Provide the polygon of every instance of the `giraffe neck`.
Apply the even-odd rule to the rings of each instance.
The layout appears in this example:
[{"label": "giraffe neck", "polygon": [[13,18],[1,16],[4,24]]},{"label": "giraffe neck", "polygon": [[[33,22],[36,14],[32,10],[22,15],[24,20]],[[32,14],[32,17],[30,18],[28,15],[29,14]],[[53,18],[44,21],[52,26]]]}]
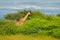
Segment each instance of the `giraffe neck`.
[{"label": "giraffe neck", "polygon": [[28,18],[28,14],[26,14],[23,18],[23,20],[26,20]]},{"label": "giraffe neck", "polygon": [[27,19],[29,14],[28,13],[15,24],[18,26],[19,26],[19,25],[24,23],[25,20],[26,22],[26,18]]}]

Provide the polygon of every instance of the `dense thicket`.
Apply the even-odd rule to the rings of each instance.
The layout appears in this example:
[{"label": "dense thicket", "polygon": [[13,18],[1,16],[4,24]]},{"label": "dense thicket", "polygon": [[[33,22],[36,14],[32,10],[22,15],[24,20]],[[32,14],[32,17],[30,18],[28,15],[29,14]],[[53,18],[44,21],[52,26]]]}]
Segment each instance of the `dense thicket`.
[{"label": "dense thicket", "polygon": [[[28,19],[30,20],[26,20],[24,24],[20,26],[19,27],[15,26],[15,21],[14,21],[17,16],[19,18],[20,18],[24,16],[26,14],[24,13],[28,11],[19,11],[21,12],[13,13],[12,13],[5,15],[5,19],[1,20],[3,19],[0,19],[0,35],[7,35],[11,34],[9,35],[14,34],[21,34],[19,33],[27,35],[35,34],[40,35],[48,35],[53,36],[59,38],[60,38],[60,17],[57,16],[47,15],[44,14],[39,11],[31,11],[32,14],[30,15]],[[10,20],[10,19],[14,19],[14,20]]]}]

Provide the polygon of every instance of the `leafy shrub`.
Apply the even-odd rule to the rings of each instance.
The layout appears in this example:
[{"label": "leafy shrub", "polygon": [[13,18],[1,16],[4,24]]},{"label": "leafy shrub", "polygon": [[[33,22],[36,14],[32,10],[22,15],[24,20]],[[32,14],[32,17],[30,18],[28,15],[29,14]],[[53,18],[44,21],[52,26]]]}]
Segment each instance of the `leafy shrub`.
[{"label": "leafy shrub", "polygon": [[56,28],[58,29],[54,29],[53,32],[52,36],[57,37],[55,38],[60,38],[60,30],[59,32],[60,28]]},{"label": "leafy shrub", "polygon": [[60,17],[60,13],[56,15],[58,16],[59,17]]},{"label": "leafy shrub", "polygon": [[[17,26],[15,25],[15,21],[14,20],[10,20],[10,19],[15,19],[16,17],[14,16],[13,15],[16,15],[18,17],[19,16],[20,19],[20,15],[22,15],[21,17],[24,15],[25,11],[24,12],[22,11],[22,12],[17,12],[18,15],[14,14],[12,15],[12,14],[11,15],[10,14],[8,15],[7,13],[7,16],[5,17],[6,19],[4,19],[2,20],[2,19],[0,19],[0,35],[11,35],[11,34],[20,34],[21,33],[22,34],[28,35],[29,34],[30,35],[30,34],[38,34],[38,35],[50,35],[58,38],[60,38],[60,18],[56,16],[49,16],[49,15],[47,16],[38,11],[32,11],[32,15],[30,16],[29,20],[25,21],[25,23],[23,25]],[[11,16],[11,18],[8,18],[9,15]],[[20,13],[23,13],[23,14],[20,14]],[[8,19],[8,20],[7,20]]]}]

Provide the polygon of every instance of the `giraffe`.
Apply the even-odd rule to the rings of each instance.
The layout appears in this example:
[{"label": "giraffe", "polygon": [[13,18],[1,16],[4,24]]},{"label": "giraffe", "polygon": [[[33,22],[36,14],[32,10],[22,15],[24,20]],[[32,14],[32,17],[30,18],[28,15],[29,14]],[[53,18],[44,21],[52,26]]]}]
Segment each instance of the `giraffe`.
[{"label": "giraffe", "polygon": [[31,13],[30,12],[26,12],[28,13],[22,18],[21,18],[17,21],[16,22],[16,26],[22,25],[26,20]]}]

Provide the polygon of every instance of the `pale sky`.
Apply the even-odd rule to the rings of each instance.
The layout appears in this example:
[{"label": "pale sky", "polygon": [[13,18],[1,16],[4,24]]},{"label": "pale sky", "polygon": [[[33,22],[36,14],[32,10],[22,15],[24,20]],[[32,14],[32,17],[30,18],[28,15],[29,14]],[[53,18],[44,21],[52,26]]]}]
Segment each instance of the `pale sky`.
[{"label": "pale sky", "polygon": [[44,13],[49,14],[53,14],[54,15],[58,13],[60,13],[60,0],[0,0],[0,18],[2,18],[6,13],[15,12],[17,8],[18,9],[22,9],[27,8],[27,9],[32,8],[37,9]]},{"label": "pale sky", "polygon": [[60,0],[0,0],[0,9],[6,8],[13,9],[21,9],[28,8],[32,7],[36,9],[58,9],[59,11],[60,7]]}]

